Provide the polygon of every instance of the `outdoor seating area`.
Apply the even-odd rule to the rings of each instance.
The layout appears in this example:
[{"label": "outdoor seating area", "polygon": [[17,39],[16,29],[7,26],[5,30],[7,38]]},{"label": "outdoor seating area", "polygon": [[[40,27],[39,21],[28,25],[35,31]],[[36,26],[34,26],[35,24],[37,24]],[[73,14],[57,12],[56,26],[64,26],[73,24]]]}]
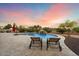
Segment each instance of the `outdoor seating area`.
[{"label": "outdoor seating area", "polygon": [[31,41],[29,47],[30,50],[33,44],[39,45],[37,47],[41,46],[40,47],[42,51],[42,39],[39,37],[31,37]]},{"label": "outdoor seating area", "polygon": [[[42,39],[39,37],[30,37],[31,39],[30,46],[29,44],[29,49],[31,49],[31,47],[40,47],[42,51],[43,44],[42,46]],[[59,43],[60,38],[48,38],[47,41],[46,47],[48,48],[46,48],[48,51],[49,46],[54,45],[58,45],[59,49],[59,51],[62,51],[62,47],[60,45],[60,41]]]},{"label": "outdoor seating area", "polygon": [[[31,44],[34,44],[40,43],[41,45],[41,40],[40,39],[32,38],[30,37],[32,36],[26,35],[19,35],[15,36],[14,33],[0,33],[0,55],[3,56],[1,55],[8,56],[77,56],[74,52],[69,49],[64,43],[65,38],[63,36],[59,35],[60,39],[61,37],[60,41],[59,39],[55,42],[60,42],[60,46],[62,47],[62,51],[59,51],[59,48],[57,44],[57,46],[53,46],[53,44],[51,48],[48,48],[48,50],[46,50],[47,46],[46,42],[48,42],[43,40],[42,39],[42,44],[41,48],[40,46],[38,47],[35,46],[34,48],[33,45],[31,45],[31,49],[29,49],[29,47],[31,40],[33,40]],[[51,42],[50,39],[49,42]],[[42,46],[42,50],[41,49]],[[40,42],[37,42],[38,41]]]},{"label": "outdoor seating area", "polygon": [[47,51],[50,45],[51,46],[52,43],[54,43],[54,45],[58,45],[59,49],[59,51],[62,51],[62,48],[59,41],[61,39],[59,38],[48,38],[47,43]]}]

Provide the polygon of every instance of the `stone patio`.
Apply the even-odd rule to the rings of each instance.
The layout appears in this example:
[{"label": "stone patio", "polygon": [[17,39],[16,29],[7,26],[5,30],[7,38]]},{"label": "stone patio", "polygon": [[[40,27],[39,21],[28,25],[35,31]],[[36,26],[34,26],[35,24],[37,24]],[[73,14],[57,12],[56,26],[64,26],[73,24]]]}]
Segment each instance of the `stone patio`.
[{"label": "stone patio", "polygon": [[59,36],[63,39],[60,40],[60,43],[62,47],[62,49],[61,53],[57,47],[55,48],[49,48],[48,52],[46,49],[46,43],[47,42],[43,41],[43,48],[44,49],[40,50],[41,49],[36,47],[31,49],[28,48],[30,43],[30,39],[31,40],[29,36],[27,35],[20,35],[14,36],[13,34],[15,33],[0,33],[0,56],[78,56],[73,52],[64,44],[64,40],[65,38],[61,36]]}]

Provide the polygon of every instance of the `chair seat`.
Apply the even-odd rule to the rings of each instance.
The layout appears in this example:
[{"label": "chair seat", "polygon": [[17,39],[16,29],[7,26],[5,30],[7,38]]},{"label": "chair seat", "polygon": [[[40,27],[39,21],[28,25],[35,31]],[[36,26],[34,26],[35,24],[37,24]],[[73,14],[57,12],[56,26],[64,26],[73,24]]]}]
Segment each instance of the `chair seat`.
[{"label": "chair seat", "polygon": [[32,44],[32,47],[37,47],[41,46],[41,44]]},{"label": "chair seat", "polygon": [[41,47],[42,50],[42,39],[39,38],[41,37],[31,37],[31,41],[29,46],[29,50],[31,47]]},{"label": "chair seat", "polygon": [[58,45],[60,52],[62,49],[60,45],[60,41],[59,43],[60,38],[50,38],[48,39],[47,40],[47,51],[49,47],[53,46],[57,46]]}]

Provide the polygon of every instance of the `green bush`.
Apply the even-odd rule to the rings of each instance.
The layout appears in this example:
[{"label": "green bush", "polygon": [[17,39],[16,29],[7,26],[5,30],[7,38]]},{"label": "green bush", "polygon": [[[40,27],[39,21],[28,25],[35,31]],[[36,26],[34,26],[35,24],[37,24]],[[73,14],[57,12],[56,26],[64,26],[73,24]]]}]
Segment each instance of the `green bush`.
[{"label": "green bush", "polygon": [[41,26],[37,25],[33,25],[35,26],[31,26],[27,28],[27,32],[37,32],[37,33],[41,30]]},{"label": "green bush", "polygon": [[52,28],[45,27],[42,29],[48,33],[52,32]]},{"label": "green bush", "polygon": [[76,32],[79,32],[79,26],[77,28],[76,26],[73,30]]},{"label": "green bush", "polygon": [[57,28],[56,31],[62,34],[67,31],[65,28]]},{"label": "green bush", "polygon": [[18,29],[19,32],[26,32],[26,28],[23,26],[19,26]]},{"label": "green bush", "polygon": [[4,26],[4,29],[8,29],[12,28],[12,25],[10,24],[6,24],[8,25]]},{"label": "green bush", "polygon": [[28,32],[34,32],[33,28],[31,27],[29,27],[25,30]]}]

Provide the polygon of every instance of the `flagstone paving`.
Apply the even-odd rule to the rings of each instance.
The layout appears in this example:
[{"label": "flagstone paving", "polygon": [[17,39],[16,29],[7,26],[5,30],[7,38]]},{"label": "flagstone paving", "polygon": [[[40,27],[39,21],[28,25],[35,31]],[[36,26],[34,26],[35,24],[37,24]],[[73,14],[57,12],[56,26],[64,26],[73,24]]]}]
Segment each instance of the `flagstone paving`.
[{"label": "flagstone paving", "polygon": [[47,52],[46,48],[46,42],[43,41],[43,48],[44,49],[40,50],[41,49],[36,47],[31,49],[28,48],[30,43],[30,39],[31,40],[29,36],[27,35],[16,35],[18,36],[12,35],[15,33],[0,33],[0,56],[78,56],[73,52],[64,44],[64,40],[65,38],[61,36],[60,36],[62,39],[60,41],[62,48],[62,49],[61,53],[57,47],[55,48],[49,48]]}]

